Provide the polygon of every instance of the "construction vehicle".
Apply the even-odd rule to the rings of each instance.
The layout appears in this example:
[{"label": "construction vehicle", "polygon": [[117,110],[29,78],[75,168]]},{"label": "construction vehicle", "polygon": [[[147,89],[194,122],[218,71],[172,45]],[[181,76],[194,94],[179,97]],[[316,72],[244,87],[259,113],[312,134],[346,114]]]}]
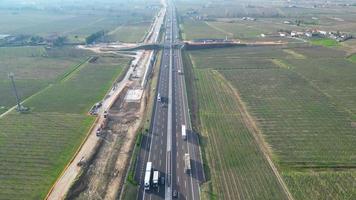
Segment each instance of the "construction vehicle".
[{"label": "construction vehicle", "polygon": [[150,183],[152,168],[152,162],[147,162],[145,174],[144,181],[144,189],[146,190],[150,190]]}]

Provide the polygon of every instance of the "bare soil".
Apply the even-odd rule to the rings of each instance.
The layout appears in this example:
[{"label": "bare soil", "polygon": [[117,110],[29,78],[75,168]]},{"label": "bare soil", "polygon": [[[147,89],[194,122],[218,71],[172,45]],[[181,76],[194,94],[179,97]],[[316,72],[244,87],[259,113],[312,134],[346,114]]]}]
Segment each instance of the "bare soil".
[{"label": "bare soil", "polygon": [[132,146],[134,142],[135,134],[140,123],[140,116],[142,116],[143,104],[139,103],[125,102],[124,99],[127,89],[126,87],[109,111],[108,120],[107,124],[103,129],[104,133],[102,137],[96,153],[86,164],[83,168],[83,172],[76,182],[72,186],[66,198],[67,199],[117,199],[124,177],[131,153]]}]

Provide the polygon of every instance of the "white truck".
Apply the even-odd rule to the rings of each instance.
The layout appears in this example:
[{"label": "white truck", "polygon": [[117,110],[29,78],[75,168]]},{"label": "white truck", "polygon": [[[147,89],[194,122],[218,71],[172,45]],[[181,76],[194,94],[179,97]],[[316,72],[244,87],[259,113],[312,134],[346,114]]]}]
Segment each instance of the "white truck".
[{"label": "white truck", "polygon": [[184,171],[185,169],[185,173],[190,174],[191,170],[190,156],[187,152],[184,156],[185,166]]},{"label": "white truck", "polygon": [[159,181],[159,172],[158,171],[154,171],[153,174],[153,187],[158,187]]},{"label": "white truck", "polygon": [[157,101],[160,102],[161,102],[161,96],[159,92],[157,96]]},{"label": "white truck", "polygon": [[183,124],[181,129],[182,135],[182,139],[185,140],[187,139],[186,128],[185,124],[184,126]]},{"label": "white truck", "polygon": [[150,190],[150,182],[151,176],[152,166],[152,162],[147,162],[145,174],[144,181],[144,189],[146,190]]}]

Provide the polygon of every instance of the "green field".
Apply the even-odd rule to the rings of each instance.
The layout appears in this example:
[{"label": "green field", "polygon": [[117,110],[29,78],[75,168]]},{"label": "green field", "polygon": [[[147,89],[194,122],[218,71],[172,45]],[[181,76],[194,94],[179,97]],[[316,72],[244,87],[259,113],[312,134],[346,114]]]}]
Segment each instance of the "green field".
[{"label": "green field", "polygon": [[22,100],[32,95],[60,78],[62,74],[69,72],[81,62],[83,62],[92,53],[71,48],[46,49],[43,47],[10,47],[8,48],[4,47],[0,49],[0,93],[2,94],[0,97],[0,113],[4,112],[8,109],[16,104],[16,100],[8,77],[8,73],[12,73],[15,75],[15,79],[19,95]]},{"label": "green field", "polygon": [[351,62],[355,62],[356,64],[356,55],[353,55],[348,58]]},{"label": "green field", "polygon": [[[200,123],[199,129],[203,137],[203,148],[208,161],[213,193],[219,196],[229,194],[229,191],[223,191],[224,176],[219,174],[223,171],[229,171],[230,164],[222,160],[234,161],[233,155],[237,158],[246,154],[239,147],[247,148],[252,142],[247,140],[237,139],[243,131],[239,127],[239,107],[236,103],[237,99],[226,88],[226,82],[230,83],[238,92],[248,111],[252,116],[272,152],[272,157],[294,198],[299,200],[308,199],[351,199],[355,198],[356,173],[354,169],[356,165],[355,155],[356,149],[355,127],[351,124],[356,121],[355,96],[356,83],[354,78],[356,74],[355,64],[347,60],[343,51],[321,47],[282,48],[260,47],[241,47],[234,48],[194,51],[189,52],[194,66],[195,84],[199,108],[198,112]],[[255,162],[255,154],[244,159],[240,164],[252,169]],[[251,174],[249,178],[243,179],[247,183],[254,180]],[[274,184],[263,182],[258,186]],[[219,164],[211,162],[220,159]],[[269,176],[266,170],[262,175]],[[232,179],[233,175],[224,175]],[[218,199],[230,199],[225,196]],[[246,135],[252,135],[247,131]],[[229,135],[227,140],[225,133]],[[214,154],[215,150],[220,153]]]},{"label": "green field", "polygon": [[224,83],[225,79],[220,79],[216,72],[208,70],[196,70],[195,73],[197,80],[197,87],[199,102],[199,113],[201,125],[201,133],[203,136],[202,144],[205,151],[210,169],[211,180],[213,183],[213,195],[218,199],[286,199],[285,195],[267,162],[263,156],[257,144],[242,118],[241,113],[241,109],[237,103],[233,93],[229,87]]},{"label": "green field", "polygon": [[188,19],[185,19],[184,22],[183,26],[181,27],[183,34],[183,39],[185,40],[189,40],[203,38],[217,38],[224,39],[226,36],[226,34],[218,30],[216,30],[210,27],[205,23],[202,21],[196,21]]},{"label": "green field", "polygon": [[85,115],[92,105],[103,98],[113,81],[122,71],[130,59],[121,57],[99,57],[97,63],[85,63],[68,75],[59,80],[25,103],[25,106],[32,108],[29,114],[20,114],[12,112],[1,119],[0,124],[1,128],[0,133],[0,175],[1,179],[0,186],[0,199],[32,199],[34,200],[43,199],[47,192],[82,141],[95,118]]},{"label": "green field", "polygon": [[127,25],[120,26],[112,31],[108,34],[109,41],[133,42],[131,43],[138,42],[142,42],[143,37],[144,37],[146,32],[148,32],[148,30],[151,24],[149,23],[141,23],[137,24]]},{"label": "green field", "polygon": [[127,31],[118,31],[112,38],[108,37],[113,41],[132,42],[140,40],[145,33],[157,9],[147,9],[146,6],[159,5],[159,2],[144,2],[136,1],[129,4],[115,1],[110,9],[106,7],[110,5],[106,4],[96,6],[92,5],[88,6],[80,5],[76,8],[56,10],[50,9],[29,9],[10,10],[0,9],[0,34],[5,34],[16,35],[21,34],[41,36],[47,38],[59,36],[67,36],[68,42],[84,42],[85,38],[91,34],[103,30],[110,32],[120,29],[124,29],[131,30],[133,34],[127,34]]},{"label": "green field", "polygon": [[[245,0],[239,1],[206,1],[202,0],[191,2],[193,1],[178,0],[177,7],[181,17],[183,38],[187,40],[201,38],[220,38],[238,39],[245,42],[254,41],[284,41],[298,43],[304,42],[302,40],[280,37],[277,32],[284,31],[289,32],[294,31],[321,30],[328,32],[338,32],[356,35],[356,22],[352,19],[356,19],[356,6],[347,6],[337,5],[323,6],[321,1],[315,2],[315,7],[311,8],[308,1],[302,2],[299,1],[295,2],[296,6],[292,8],[287,6],[281,1],[249,1]],[[322,38],[324,39],[311,39],[310,44],[319,45],[330,47],[343,47],[339,44],[348,43],[348,41],[340,43],[332,39]],[[253,20],[245,19],[246,16],[255,19]],[[261,38],[261,33],[267,36]]]},{"label": "green field", "polygon": [[313,45],[318,45],[326,47],[330,47],[339,46],[339,44],[336,40],[325,38],[321,39],[312,39],[311,42]]}]

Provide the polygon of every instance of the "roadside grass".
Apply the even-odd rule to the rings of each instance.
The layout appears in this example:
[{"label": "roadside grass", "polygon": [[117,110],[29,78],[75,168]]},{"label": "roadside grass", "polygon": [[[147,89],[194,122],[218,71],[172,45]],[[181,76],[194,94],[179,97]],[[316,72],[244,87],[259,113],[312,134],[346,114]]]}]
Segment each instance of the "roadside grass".
[{"label": "roadside grass", "polygon": [[327,38],[323,38],[319,39],[314,39],[310,40],[311,44],[316,45],[327,47],[335,47],[340,46],[339,42],[338,42],[335,40]]},{"label": "roadside grass", "polygon": [[347,59],[352,62],[356,63],[356,55],[355,54],[350,56],[347,58]]},{"label": "roadside grass", "polygon": [[74,71],[68,79],[54,83],[53,86],[47,89],[29,100],[25,105],[31,108],[30,114],[19,114],[13,111],[0,120],[0,144],[0,158],[1,162],[0,167],[0,175],[2,179],[0,183],[0,199],[43,199],[49,189],[79,146],[93,122],[96,119],[85,114],[91,106],[102,98],[112,83],[122,71],[123,67],[128,63],[129,59],[118,57],[114,58],[108,57],[100,57],[96,63],[88,63],[78,70]]},{"label": "roadside grass", "polygon": [[123,193],[121,199],[124,200],[130,200],[137,199],[137,196],[138,192],[137,185],[135,184],[130,183],[132,182],[127,182],[124,184],[124,188]]}]

